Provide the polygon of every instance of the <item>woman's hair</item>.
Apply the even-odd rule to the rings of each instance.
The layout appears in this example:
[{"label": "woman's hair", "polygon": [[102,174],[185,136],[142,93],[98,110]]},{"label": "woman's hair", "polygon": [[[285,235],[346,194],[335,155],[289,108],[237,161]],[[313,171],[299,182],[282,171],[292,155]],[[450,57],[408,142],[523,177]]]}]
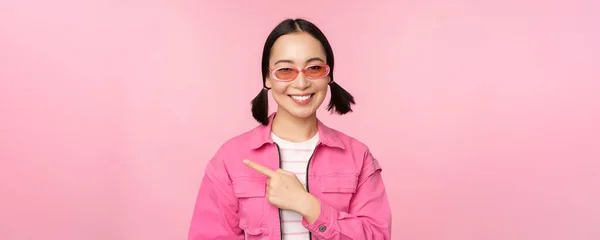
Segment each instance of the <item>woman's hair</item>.
[{"label": "woman's hair", "polygon": [[301,32],[305,32],[311,35],[321,43],[325,51],[326,61],[330,68],[330,84],[331,97],[328,105],[327,110],[333,113],[334,111],[339,114],[342,115],[352,111],[351,105],[355,103],[353,96],[335,82],[333,77],[334,63],[334,57],[332,49],[327,39],[320,29],[312,23],[303,19],[286,19],[277,25],[268,36],[264,45],[262,56],[262,74],[263,88],[257,96],[251,101],[252,105],[252,113],[254,118],[263,125],[267,125],[269,121],[268,116],[268,89],[265,82],[269,72],[269,64],[271,49],[277,39],[282,36],[290,33]]}]

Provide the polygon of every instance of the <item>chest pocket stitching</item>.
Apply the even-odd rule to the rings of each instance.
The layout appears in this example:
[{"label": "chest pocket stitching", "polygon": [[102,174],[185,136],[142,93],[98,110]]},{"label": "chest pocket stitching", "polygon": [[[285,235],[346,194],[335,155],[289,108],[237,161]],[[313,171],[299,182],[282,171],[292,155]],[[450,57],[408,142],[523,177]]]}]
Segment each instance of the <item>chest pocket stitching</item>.
[{"label": "chest pocket stitching", "polygon": [[322,192],[327,193],[355,193],[357,187],[358,181],[358,177],[355,175],[346,174],[348,175],[333,175],[325,176],[321,177],[321,188]]},{"label": "chest pocket stitching", "polygon": [[235,194],[237,198],[254,198],[265,197],[266,193],[266,180],[256,179],[237,179],[233,181],[233,189]]}]

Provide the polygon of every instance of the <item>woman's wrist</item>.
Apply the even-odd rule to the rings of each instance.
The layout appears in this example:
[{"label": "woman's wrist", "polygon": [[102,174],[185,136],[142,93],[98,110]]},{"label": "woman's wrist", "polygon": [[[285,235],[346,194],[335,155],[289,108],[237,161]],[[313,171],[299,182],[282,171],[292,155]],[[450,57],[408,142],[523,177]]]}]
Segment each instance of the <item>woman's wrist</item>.
[{"label": "woman's wrist", "polygon": [[302,215],[306,220],[309,224],[311,224],[315,221],[317,220],[320,215],[320,200],[311,194],[307,192],[304,192],[300,198],[298,209],[296,211]]}]

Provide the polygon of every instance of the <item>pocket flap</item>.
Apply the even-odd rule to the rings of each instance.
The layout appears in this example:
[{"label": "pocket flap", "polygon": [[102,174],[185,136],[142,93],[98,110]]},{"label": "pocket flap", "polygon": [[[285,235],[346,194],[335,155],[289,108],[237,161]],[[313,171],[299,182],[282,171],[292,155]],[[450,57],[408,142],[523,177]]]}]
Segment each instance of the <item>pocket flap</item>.
[{"label": "pocket flap", "polygon": [[245,228],[244,231],[246,236],[256,236],[265,235],[263,234],[268,233],[265,228]]},{"label": "pocket flap", "polygon": [[262,179],[237,179],[233,181],[232,185],[236,197],[241,198],[264,197],[266,193],[266,180]]},{"label": "pocket flap", "polygon": [[358,176],[351,174],[344,175],[339,175],[323,176],[321,179],[321,186],[322,192],[339,193],[355,193],[357,188],[358,180]]}]

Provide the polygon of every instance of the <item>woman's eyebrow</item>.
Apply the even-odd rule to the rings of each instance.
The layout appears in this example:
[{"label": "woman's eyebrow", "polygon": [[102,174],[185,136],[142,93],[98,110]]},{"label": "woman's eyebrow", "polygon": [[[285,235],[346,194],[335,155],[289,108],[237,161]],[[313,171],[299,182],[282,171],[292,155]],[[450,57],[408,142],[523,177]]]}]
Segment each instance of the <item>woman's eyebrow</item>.
[{"label": "woman's eyebrow", "polygon": [[[279,63],[288,63],[293,64],[294,62],[294,61],[286,59],[282,59],[277,61],[273,64],[275,65]],[[322,58],[318,57],[315,57],[311,58],[307,60],[306,59],[306,63],[313,61],[318,61],[325,62]]]},{"label": "woman's eyebrow", "polygon": [[274,65],[278,64],[279,63],[288,63],[292,64],[295,63],[291,60],[281,59],[283,60],[279,60],[274,63]]},{"label": "woman's eyebrow", "polygon": [[307,63],[313,61],[318,61],[325,62],[324,60],[318,57],[314,57],[309,59],[305,62]]}]

